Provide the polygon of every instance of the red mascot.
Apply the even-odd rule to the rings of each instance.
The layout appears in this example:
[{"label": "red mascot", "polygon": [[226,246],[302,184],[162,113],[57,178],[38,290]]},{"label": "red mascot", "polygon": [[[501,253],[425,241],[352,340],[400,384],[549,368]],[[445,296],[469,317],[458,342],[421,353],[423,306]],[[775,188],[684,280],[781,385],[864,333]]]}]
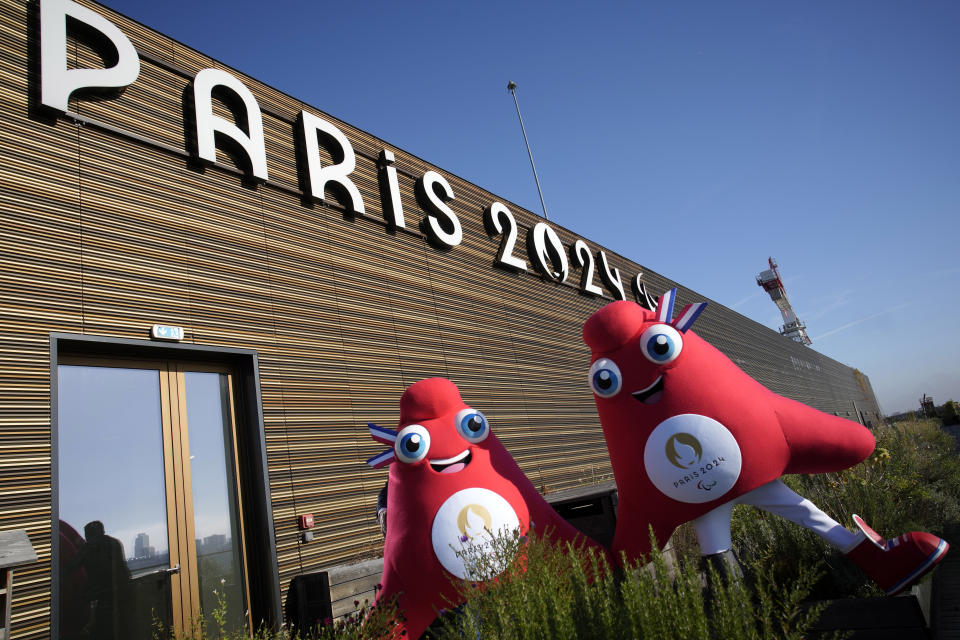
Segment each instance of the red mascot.
[{"label": "red mascot", "polygon": [[444,378],[431,378],[412,384],[401,397],[398,431],[370,425],[371,437],[393,448],[368,460],[373,467],[390,465],[383,578],[377,605],[395,597],[404,619],[397,627],[395,636],[419,637],[443,609],[449,609],[461,603],[455,580],[475,580],[458,551],[470,546],[482,549],[494,535],[518,531],[524,535],[534,524],[537,531],[548,532],[554,540],[594,545],[562,518],[544,500],[491,430],[485,415],[463,403],[456,385]]},{"label": "red mascot", "polygon": [[673,320],[674,289],[661,296],[656,312],[650,312],[630,301],[615,301],[596,312],[583,326],[583,338],[593,353],[589,376],[619,491],[618,523],[613,544],[615,553],[623,550],[633,559],[649,550],[649,527],[664,542],[678,525],[692,520],[703,555],[730,554],[730,517],[734,504],[751,504],[808,528],[845,554],[888,594],[896,594],[928,571],[947,553],[947,541],[924,532],[912,532],[886,541],[854,514],[857,533],[852,533],[778,480],[783,474],[835,472],[852,466],[867,458],[876,446],[871,432],[860,424],[824,413],[771,392],[734,365],[724,354],[688,330],[707,303],[690,304]]}]

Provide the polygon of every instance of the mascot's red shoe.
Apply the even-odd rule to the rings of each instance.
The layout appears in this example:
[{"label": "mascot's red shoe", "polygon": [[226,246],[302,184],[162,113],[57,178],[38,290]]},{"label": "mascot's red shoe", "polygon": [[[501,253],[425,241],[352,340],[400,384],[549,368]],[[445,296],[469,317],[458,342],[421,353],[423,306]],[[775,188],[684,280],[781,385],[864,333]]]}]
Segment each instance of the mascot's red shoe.
[{"label": "mascot's red shoe", "polygon": [[430,378],[411,385],[401,397],[399,431],[369,425],[371,437],[393,447],[367,461],[373,467],[390,466],[382,587],[377,598],[377,604],[396,598],[404,619],[398,624],[393,637],[419,638],[443,609],[450,609],[462,603],[455,581],[490,579],[493,575],[473,576],[461,553],[465,547],[482,550],[494,534],[518,532],[524,536],[532,525],[555,540],[599,547],[565,521],[546,502],[493,433],[484,414],[464,404],[456,386],[445,378]]},{"label": "mascot's red shoe", "polygon": [[945,540],[925,532],[910,532],[893,539],[886,541],[863,521],[859,516],[853,515],[854,522],[864,534],[865,540],[846,554],[872,580],[889,595],[897,594],[929,572],[944,556],[949,548],[949,544]]}]

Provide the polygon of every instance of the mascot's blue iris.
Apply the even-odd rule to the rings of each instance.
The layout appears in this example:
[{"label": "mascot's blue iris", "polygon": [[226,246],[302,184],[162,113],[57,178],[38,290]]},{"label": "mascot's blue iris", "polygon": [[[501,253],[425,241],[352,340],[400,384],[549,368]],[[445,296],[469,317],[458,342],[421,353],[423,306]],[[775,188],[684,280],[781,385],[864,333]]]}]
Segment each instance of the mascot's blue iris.
[{"label": "mascot's blue iris", "polygon": [[406,454],[410,456],[417,456],[425,447],[425,439],[419,434],[414,433],[408,435],[401,440],[401,446]]},{"label": "mascot's blue iris", "polygon": [[459,411],[455,419],[457,430],[463,438],[472,443],[476,443],[480,442],[486,438],[490,431],[488,422],[484,415],[478,411],[469,408]]},{"label": "mascot's blue iris", "polygon": [[622,376],[618,366],[611,360],[603,358],[593,363],[589,372],[591,388],[596,395],[605,398],[612,397],[618,393],[622,385]]},{"label": "mascot's blue iris", "polygon": [[660,334],[651,338],[646,345],[648,355],[653,359],[659,361],[664,361],[670,359],[675,349],[675,345],[672,339],[668,335]]}]

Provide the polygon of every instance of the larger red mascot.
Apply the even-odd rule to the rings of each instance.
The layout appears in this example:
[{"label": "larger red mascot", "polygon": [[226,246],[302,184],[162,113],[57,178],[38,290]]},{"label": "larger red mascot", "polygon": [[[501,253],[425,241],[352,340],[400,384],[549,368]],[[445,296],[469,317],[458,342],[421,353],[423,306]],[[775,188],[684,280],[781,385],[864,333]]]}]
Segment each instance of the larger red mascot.
[{"label": "larger red mascot", "polygon": [[393,447],[367,461],[374,467],[390,465],[383,578],[377,604],[395,598],[405,619],[397,626],[397,637],[404,631],[410,639],[419,637],[443,609],[448,609],[460,603],[455,580],[476,580],[459,552],[469,545],[481,550],[493,535],[518,531],[523,535],[535,524],[537,531],[548,531],[554,540],[593,544],[551,509],[491,430],[485,415],[463,403],[458,388],[446,378],[430,378],[411,385],[401,397],[398,431],[370,425],[371,437]]},{"label": "larger red mascot", "polygon": [[886,541],[854,514],[857,534],[848,530],[778,480],[783,474],[832,472],[848,468],[867,458],[876,446],[871,432],[860,424],[824,413],[771,392],[734,365],[724,354],[688,330],[707,303],[690,304],[673,320],[674,289],[662,295],[655,313],[627,301],[612,302],[587,319],[582,334],[593,354],[589,377],[606,440],[619,493],[618,523],[613,545],[616,552],[624,550],[633,558],[649,550],[648,527],[652,526],[658,540],[665,541],[678,525],[692,520],[703,554],[723,554],[730,550],[730,518],[734,504],[751,504],[809,528],[853,560],[887,593],[897,593],[928,571],[947,553],[946,541],[919,531]]}]

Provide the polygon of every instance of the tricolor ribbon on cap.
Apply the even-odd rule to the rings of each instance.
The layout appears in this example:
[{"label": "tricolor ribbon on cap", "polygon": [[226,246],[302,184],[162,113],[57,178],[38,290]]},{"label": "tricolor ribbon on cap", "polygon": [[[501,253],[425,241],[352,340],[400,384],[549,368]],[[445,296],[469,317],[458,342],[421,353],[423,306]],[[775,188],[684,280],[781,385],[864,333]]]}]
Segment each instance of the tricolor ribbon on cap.
[{"label": "tricolor ribbon on cap", "polygon": [[395,455],[393,447],[396,440],[398,433],[392,429],[381,427],[373,423],[368,423],[369,435],[376,441],[380,443],[390,445],[391,448],[366,460],[366,463],[374,468],[380,468],[389,464],[394,461]]},{"label": "tricolor ribbon on cap", "polygon": [[673,327],[682,333],[686,332],[697,318],[707,306],[707,302],[699,302],[686,305],[677,318],[671,323]]},{"label": "tricolor ribbon on cap", "polygon": [[665,323],[670,323],[673,315],[673,311],[677,290],[675,287],[663,293],[660,297],[655,314],[658,322]]},{"label": "tricolor ribbon on cap", "polygon": [[685,306],[677,318],[672,320],[674,306],[677,293],[677,288],[672,288],[661,295],[659,299],[655,313],[657,321],[670,324],[681,333],[686,332],[707,306],[707,302],[701,302],[689,304]]}]

